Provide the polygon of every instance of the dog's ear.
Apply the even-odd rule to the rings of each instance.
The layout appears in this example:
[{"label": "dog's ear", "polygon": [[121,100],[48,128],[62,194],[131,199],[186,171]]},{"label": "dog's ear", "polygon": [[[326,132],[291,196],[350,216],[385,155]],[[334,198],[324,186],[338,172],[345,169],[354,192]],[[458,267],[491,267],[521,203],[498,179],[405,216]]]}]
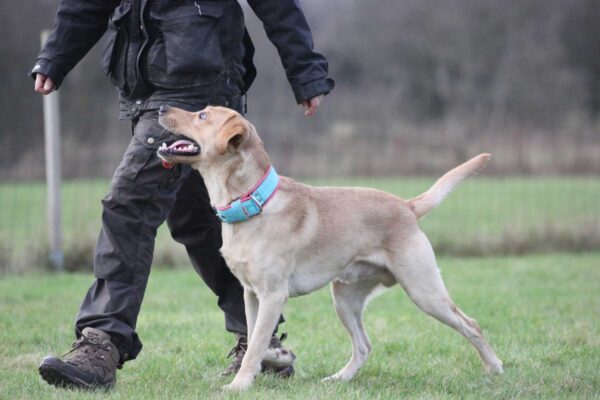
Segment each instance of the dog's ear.
[{"label": "dog's ear", "polygon": [[243,119],[236,116],[224,124],[217,133],[216,148],[217,152],[222,155],[224,155],[230,145],[237,149],[240,145],[249,134],[249,124]]}]

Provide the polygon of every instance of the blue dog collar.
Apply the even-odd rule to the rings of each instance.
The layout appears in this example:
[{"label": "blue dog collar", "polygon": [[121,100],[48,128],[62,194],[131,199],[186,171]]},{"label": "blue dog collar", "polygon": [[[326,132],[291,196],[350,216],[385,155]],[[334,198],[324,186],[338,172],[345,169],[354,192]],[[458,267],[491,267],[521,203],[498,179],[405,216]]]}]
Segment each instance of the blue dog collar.
[{"label": "blue dog collar", "polygon": [[248,220],[252,217],[261,213],[263,208],[266,204],[273,196],[279,187],[280,180],[279,176],[274,168],[270,166],[265,174],[257,184],[245,194],[233,201],[227,206],[215,208],[217,217],[224,223],[233,223],[242,222]]}]

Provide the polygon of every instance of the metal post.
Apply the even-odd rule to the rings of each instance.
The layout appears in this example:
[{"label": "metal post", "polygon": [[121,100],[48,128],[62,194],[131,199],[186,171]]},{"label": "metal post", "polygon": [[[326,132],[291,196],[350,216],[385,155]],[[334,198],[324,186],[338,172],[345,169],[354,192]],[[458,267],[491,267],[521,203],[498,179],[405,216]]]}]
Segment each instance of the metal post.
[{"label": "metal post", "polygon": [[[57,91],[43,97],[44,121],[45,155],[45,159],[47,190],[47,217],[49,240],[49,260],[52,267],[55,271],[63,270],[64,258],[62,247],[61,206],[61,166],[60,143],[60,123],[59,96]],[[50,33],[49,29],[41,31],[41,45],[43,47]]]}]

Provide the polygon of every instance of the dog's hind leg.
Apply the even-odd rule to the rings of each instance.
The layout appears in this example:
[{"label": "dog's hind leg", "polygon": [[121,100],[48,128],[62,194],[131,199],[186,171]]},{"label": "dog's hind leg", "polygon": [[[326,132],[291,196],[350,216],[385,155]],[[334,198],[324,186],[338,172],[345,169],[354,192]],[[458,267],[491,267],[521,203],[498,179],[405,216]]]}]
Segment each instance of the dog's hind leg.
[{"label": "dog's hind leg", "polygon": [[395,264],[390,270],[415,304],[423,311],[443,323],[451,327],[461,334],[476,348],[484,363],[487,372],[503,373],[502,364],[484,337],[480,328],[475,320],[470,318],[458,309],[450,297],[443,282],[429,241],[421,231],[404,243],[402,249],[395,256]]},{"label": "dog's hind leg", "polygon": [[347,284],[340,281],[333,281],[331,286],[333,299],[335,308],[338,315],[343,324],[348,331],[352,342],[352,356],[349,362],[340,371],[324,380],[348,380],[355,376],[358,371],[366,361],[371,350],[371,345],[366,332],[364,328],[362,318],[364,309],[369,297],[376,289],[380,284],[379,280],[374,279]]}]

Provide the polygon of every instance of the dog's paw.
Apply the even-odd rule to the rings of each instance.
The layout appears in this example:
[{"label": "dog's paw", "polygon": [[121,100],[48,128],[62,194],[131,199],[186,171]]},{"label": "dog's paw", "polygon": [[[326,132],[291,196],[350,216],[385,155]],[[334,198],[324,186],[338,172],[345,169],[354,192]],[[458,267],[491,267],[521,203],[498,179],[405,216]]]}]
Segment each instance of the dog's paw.
[{"label": "dog's paw", "polygon": [[498,359],[498,363],[493,364],[489,364],[485,366],[486,372],[490,374],[502,374],[504,373],[503,366],[502,361],[501,363]]},{"label": "dog's paw", "polygon": [[321,379],[321,382],[326,383],[338,381],[340,380],[337,374],[332,375]]},{"label": "dog's paw", "polygon": [[351,379],[354,375],[349,375],[345,374],[340,371],[340,372],[337,373],[322,379],[321,382],[330,382],[347,381]]},{"label": "dog's paw", "polygon": [[221,388],[225,391],[232,392],[238,392],[243,391],[247,389],[251,386],[251,384],[245,385],[240,385],[231,383],[226,385],[225,385]]},{"label": "dog's paw", "polygon": [[223,390],[231,392],[236,392],[243,391],[251,387],[252,383],[253,383],[253,379],[248,379],[236,377],[230,384],[223,386]]}]

